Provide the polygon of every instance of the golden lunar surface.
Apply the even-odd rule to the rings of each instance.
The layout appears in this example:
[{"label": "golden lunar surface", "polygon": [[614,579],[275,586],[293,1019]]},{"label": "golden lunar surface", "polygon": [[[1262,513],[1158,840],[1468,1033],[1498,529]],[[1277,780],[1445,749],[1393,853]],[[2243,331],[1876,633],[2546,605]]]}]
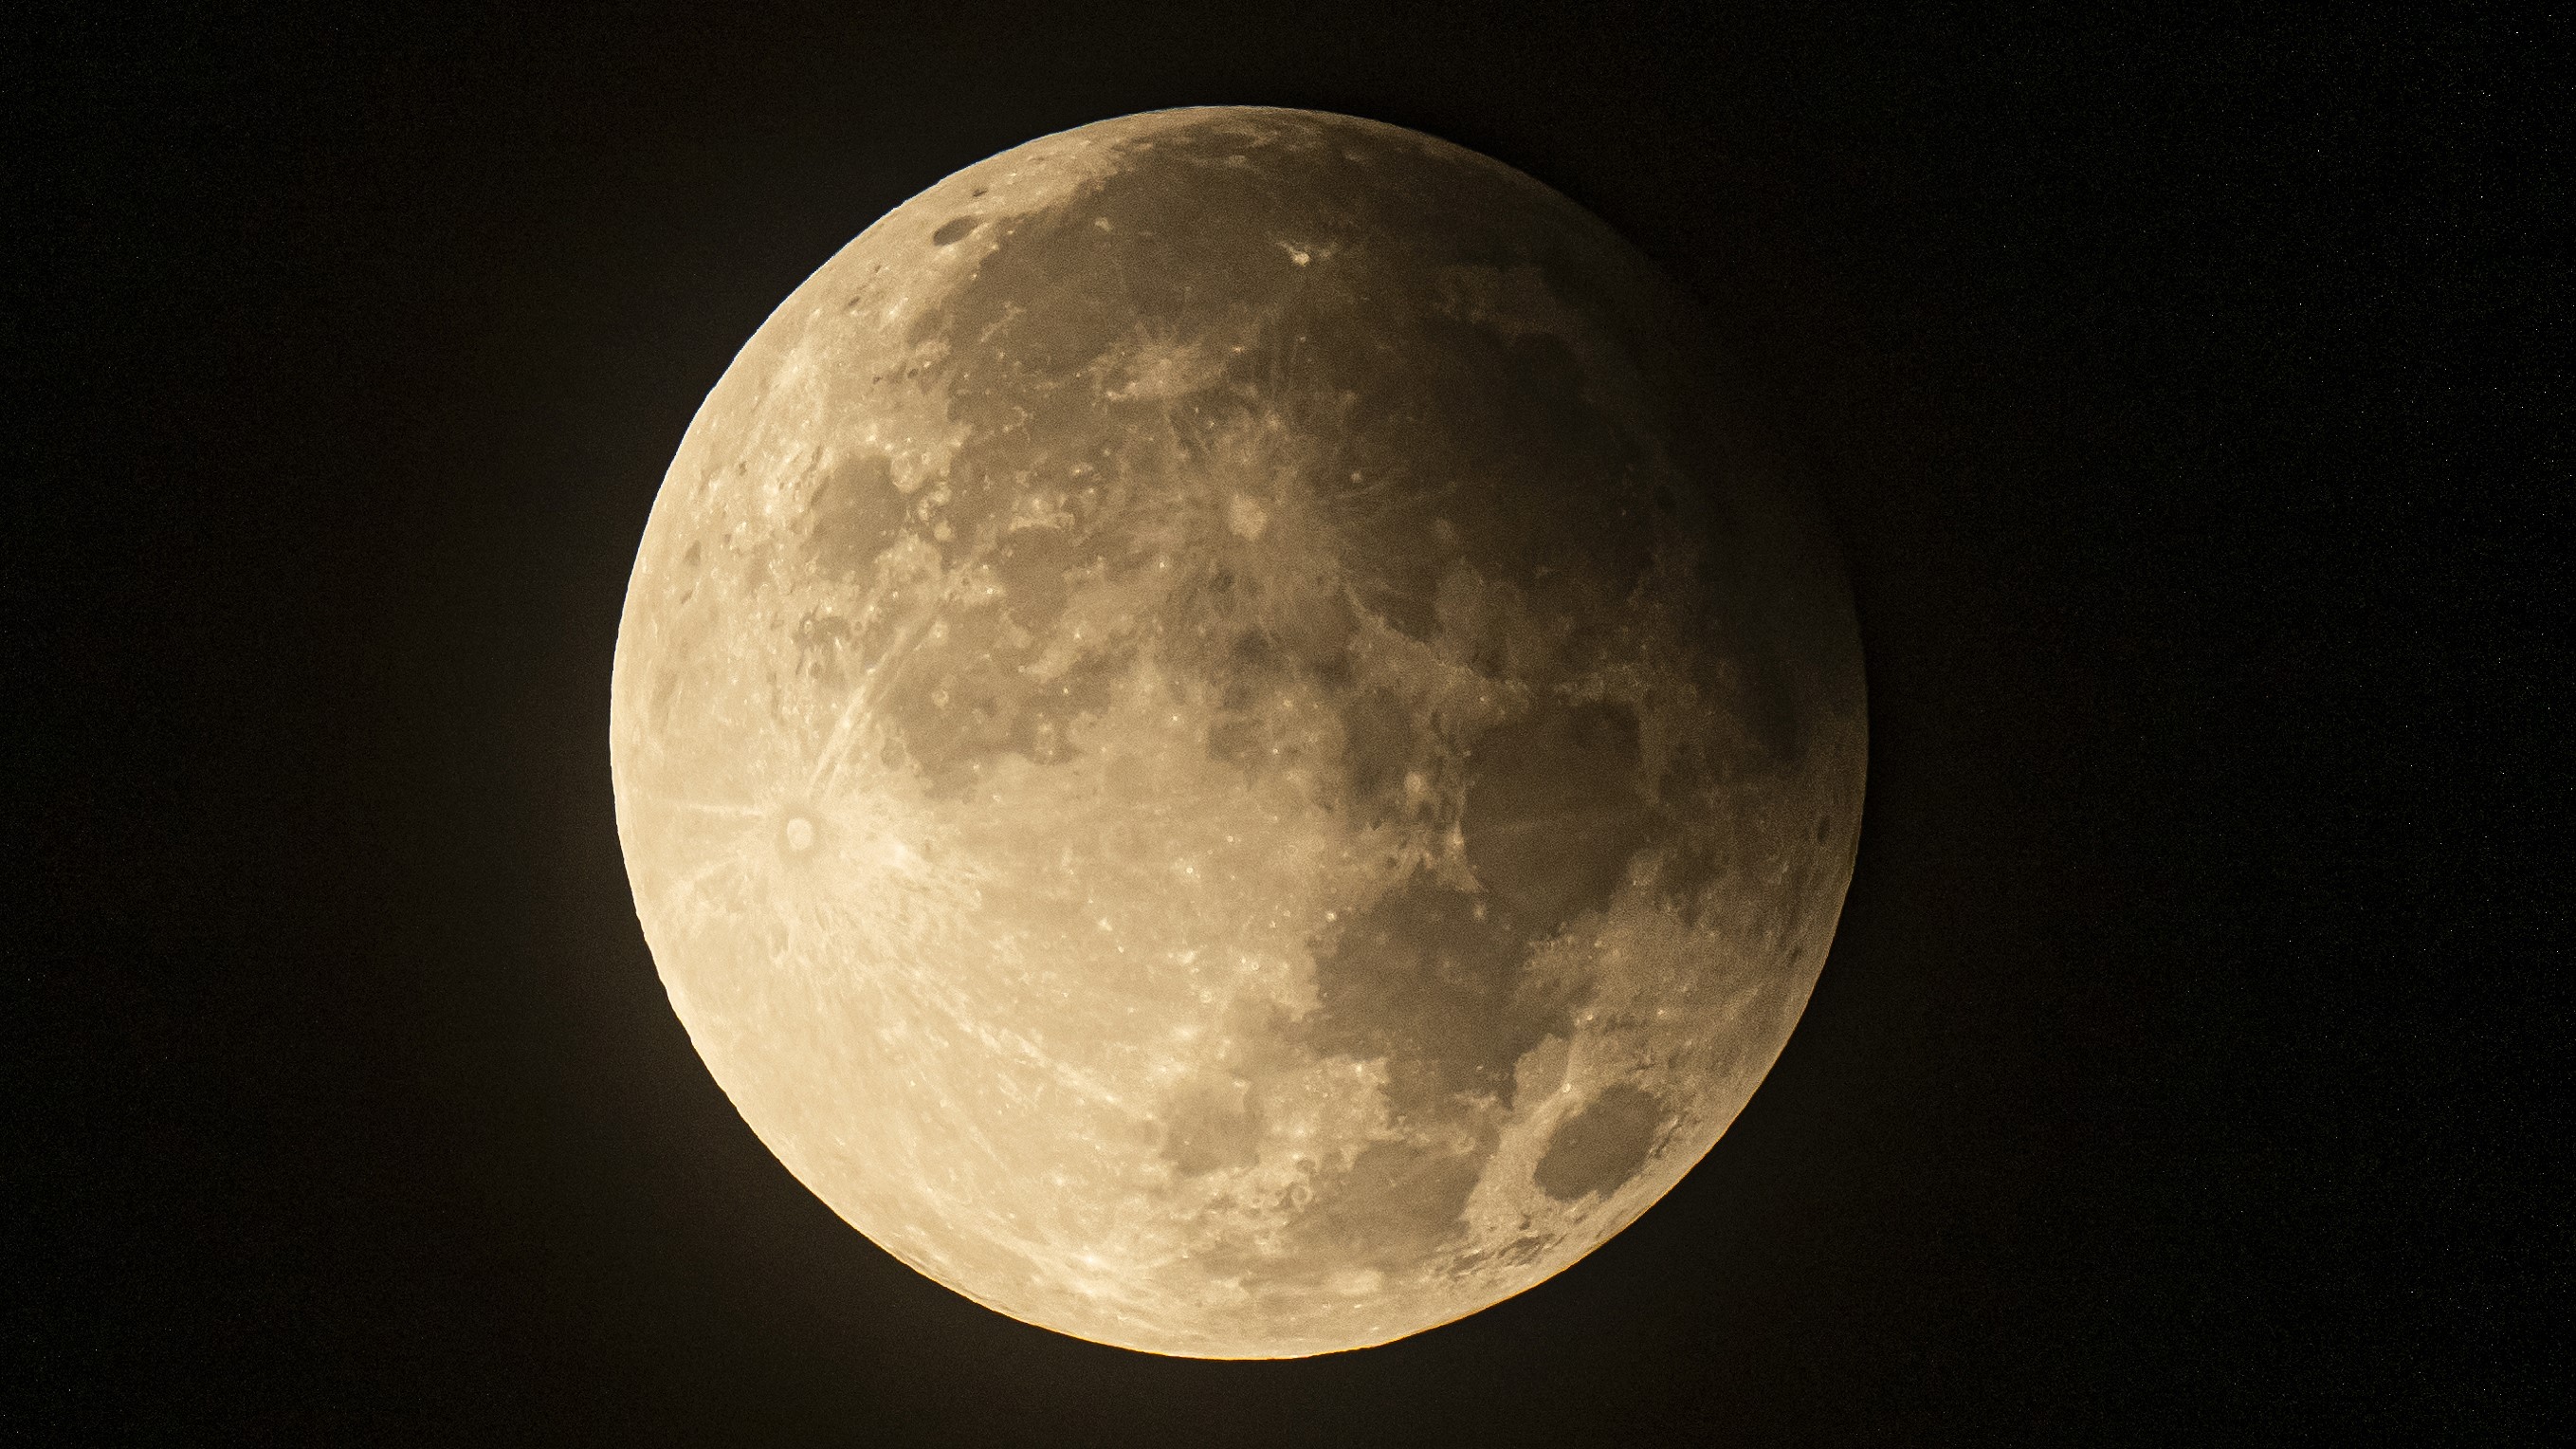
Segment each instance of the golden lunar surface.
[{"label": "golden lunar surface", "polygon": [[1572,202],[1497,162],[1397,127],[1296,110],[1200,109],[1131,116],[1040,139],[955,174],[874,224],[781,304],[706,398],[666,478],[641,545],[617,640],[611,738],[619,828],[641,920],[672,1003],[716,1080],[783,1164],[855,1227],[920,1272],[1004,1313],[1087,1339],[1175,1355],[1285,1358],[1377,1344],[1474,1312],[1563,1270],[1653,1204],[1716,1141],[1779,1054],[1823,964],[1851,870],[1863,791],[1865,714],[1858,632],[1837,554],[1807,504],[1733,437],[1693,313],[1643,259]]}]

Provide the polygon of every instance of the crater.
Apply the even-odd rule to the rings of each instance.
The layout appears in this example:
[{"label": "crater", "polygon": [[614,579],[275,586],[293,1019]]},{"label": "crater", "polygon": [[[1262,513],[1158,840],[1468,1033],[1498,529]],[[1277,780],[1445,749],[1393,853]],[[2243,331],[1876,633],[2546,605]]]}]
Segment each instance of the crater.
[{"label": "crater", "polygon": [[1533,1174],[1540,1189],[1559,1202],[1572,1202],[1594,1192],[1607,1196],[1623,1185],[1647,1162],[1665,1120],[1664,1104],[1655,1094],[1625,1082],[1608,1086],[1587,1105],[1559,1124]]},{"label": "crater", "polygon": [[970,215],[956,217],[938,227],[930,236],[934,245],[947,246],[961,240],[972,232],[980,222],[979,218]]}]

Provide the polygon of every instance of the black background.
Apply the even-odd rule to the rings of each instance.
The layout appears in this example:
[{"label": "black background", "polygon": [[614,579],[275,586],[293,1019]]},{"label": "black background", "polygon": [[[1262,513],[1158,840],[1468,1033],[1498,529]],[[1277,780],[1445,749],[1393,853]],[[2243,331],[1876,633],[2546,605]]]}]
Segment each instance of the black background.
[{"label": "black background", "polygon": [[[2563,33],[2354,8],[2332,23],[1931,10],[1903,18],[1780,6],[849,6],[750,15],[730,8],[12,12],[7,596],[8,960],[9,1429],[100,1442],[1278,1443],[1915,1442],[2539,1437],[2563,1408],[2568,1215],[2564,881],[2565,656],[2543,641],[2566,537],[2563,125],[2540,100]],[[1571,1272],[1481,1315],[1390,1347],[1298,1363],[1208,1364],[1123,1353],[1010,1322],[911,1274],[840,1223],[767,1155],[704,1072],[660,991],[623,882],[605,756],[608,659],[638,531],[695,405],[771,306],[863,225],[944,174],[1035,135],[1142,108],[1256,102],[1348,111],[1427,130],[1514,163],[1599,212],[1695,292],[1753,381],[1752,408],[1823,489],[1850,555],[1868,650],[1874,755],[1859,866],[1830,964],[1786,1055],[1729,1135],[1663,1204]]]}]

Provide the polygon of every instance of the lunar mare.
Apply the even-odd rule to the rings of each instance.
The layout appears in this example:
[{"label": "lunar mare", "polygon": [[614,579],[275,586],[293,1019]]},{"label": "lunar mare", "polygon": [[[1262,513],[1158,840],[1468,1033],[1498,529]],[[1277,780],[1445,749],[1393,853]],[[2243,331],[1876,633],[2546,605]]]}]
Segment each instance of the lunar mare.
[{"label": "lunar mare", "polygon": [[1825,959],[1857,843],[1866,745],[1860,645],[1837,555],[1803,498],[1739,441],[1689,307],[1597,219],[1517,171],[1425,136],[1344,116],[1209,108],[1126,117],[1035,141],[947,178],[866,230],[773,313],[706,399],[671,466],[642,541],[617,640],[610,735],[620,834],[641,921],[673,1005],[714,1077],[782,1163],[857,1229],[924,1274],[1008,1315],[1093,1340],[1173,1355],[1283,1358],[1380,1343],[1471,1313],[1557,1273],[1636,1218],[1709,1149],[1778,1056]]}]

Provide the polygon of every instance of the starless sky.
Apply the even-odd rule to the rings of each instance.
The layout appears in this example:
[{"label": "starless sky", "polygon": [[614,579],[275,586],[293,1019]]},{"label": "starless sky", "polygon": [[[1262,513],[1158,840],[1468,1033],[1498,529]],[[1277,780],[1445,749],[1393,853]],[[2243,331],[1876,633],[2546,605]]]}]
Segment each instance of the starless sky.
[{"label": "starless sky", "polygon": [[[2369,12],[2313,23],[1823,15],[1806,6],[1124,6],[294,12],[14,13],[7,612],[12,974],[34,1039],[12,1052],[9,1423],[94,1442],[1267,1443],[2205,1441],[2320,1427],[2534,1437],[2562,1341],[2564,1165],[2528,1144],[2565,1075],[2529,1067],[2567,1020],[2564,934],[2540,844],[2568,806],[2561,657],[2545,650],[2544,538],[2566,515],[2518,431],[2550,414],[2544,229],[2564,186],[2530,158],[2542,46],[2506,27]],[[1780,1064],[1720,1145],[1660,1206],[1571,1272],[1480,1315],[1391,1347],[1299,1363],[1197,1363],[1124,1353],[1008,1321],[904,1269],[832,1216],[754,1140],[689,1048],[638,932],[614,833],[606,754],[607,666],[636,537],[697,402],[772,306],[864,225],[944,174],[1036,135],[1139,109],[1213,102],[1341,110],[1428,131],[1517,165],[1599,213],[1697,295],[1748,377],[1750,409],[1821,489],[1847,547],[1867,650],[1873,759],[1860,859],[1831,962]]]}]

